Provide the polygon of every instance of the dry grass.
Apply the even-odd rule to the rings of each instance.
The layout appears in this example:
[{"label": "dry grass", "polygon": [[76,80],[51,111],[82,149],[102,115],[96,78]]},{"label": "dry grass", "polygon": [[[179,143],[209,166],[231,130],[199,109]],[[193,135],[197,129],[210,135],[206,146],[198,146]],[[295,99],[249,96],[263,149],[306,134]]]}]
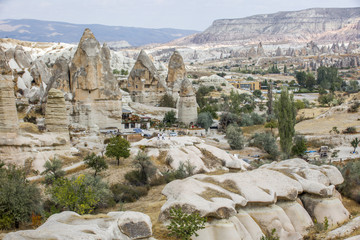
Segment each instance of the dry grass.
[{"label": "dry grass", "polygon": [[233,186],[236,186],[235,182],[231,180],[227,180],[221,183],[217,181],[216,182],[213,178],[207,177],[209,178],[202,179],[201,181],[213,184],[219,186],[228,191],[233,193],[241,195],[241,192],[235,187]]},{"label": "dry grass", "polygon": [[213,189],[207,188],[206,191],[203,192],[199,195],[206,200],[211,201],[212,198],[223,198],[232,199],[226,194]]},{"label": "dry grass", "polygon": [[244,136],[250,136],[256,133],[263,132],[267,130],[269,130],[264,128],[264,125],[255,125],[251,126],[247,126],[241,127],[243,132]]},{"label": "dry grass", "polygon": [[202,159],[204,163],[207,168],[213,168],[224,165],[223,164],[223,161],[212,154],[211,152],[204,149],[200,149],[204,157]]}]

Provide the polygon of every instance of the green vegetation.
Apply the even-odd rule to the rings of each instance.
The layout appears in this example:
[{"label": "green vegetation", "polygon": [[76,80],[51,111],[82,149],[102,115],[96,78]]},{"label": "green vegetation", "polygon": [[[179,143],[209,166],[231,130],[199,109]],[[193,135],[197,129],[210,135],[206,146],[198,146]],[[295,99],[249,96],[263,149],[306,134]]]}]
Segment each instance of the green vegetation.
[{"label": "green vegetation", "polygon": [[360,144],[360,141],[357,137],[351,141],[351,145],[354,149],[353,153],[357,152],[356,151],[356,147],[357,149],[359,142]]},{"label": "green vegetation", "polygon": [[169,235],[174,236],[182,240],[190,240],[192,235],[198,236],[197,231],[201,229],[205,228],[206,218],[202,217],[197,213],[193,213],[189,214],[183,212],[181,208],[171,208],[170,211],[170,223],[167,228],[170,232]]},{"label": "green vegetation", "polygon": [[274,229],[276,228],[272,229],[271,233],[266,234],[266,236],[263,236],[259,239],[262,240],[277,240],[281,239],[274,233],[276,233],[276,229]]},{"label": "green vegetation", "polygon": [[51,185],[54,181],[65,176],[65,171],[62,170],[62,161],[54,157],[54,158],[45,162],[44,166],[45,170],[41,173],[41,175],[45,175],[45,179],[44,183],[47,185]]},{"label": "green vegetation", "polygon": [[60,178],[54,181],[50,189],[47,190],[53,202],[61,207],[61,208],[76,212],[80,214],[84,214],[91,213],[97,206],[111,204],[113,196],[106,183],[101,180],[100,178],[96,177],[95,178],[87,175],[82,174],[77,177],[74,177],[70,179],[64,178]]},{"label": "green vegetation", "polygon": [[108,157],[115,157],[117,161],[117,165],[119,166],[120,162],[120,158],[127,158],[130,156],[130,152],[129,147],[130,149],[130,143],[125,139],[119,136],[115,136],[111,138],[110,139],[108,145],[107,144],[105,155]]},{"label": "green vegetation", "polygon": [[238,124],[240,122],[240,118],[236,114],[227,112],[225,112],[220,116],[220,120],[219,124],[221,128],[222,129],[226,131],[226,128],[231,124]]},{"label": "green vegetation", "polygon": [[344,182],[341,184],[337,186],[337,190],[344,196],[348,197],[354,200],[359,203],[360,203],[360,161],[358,160],[352,160],[354,161],[349,161],[343,166],[338,166],[338,167],[344,178]]},{"label": "green vegetation", "polygon": [[326,67],[322,66],[317,69],[317,83],[319,86],[320,87],[324,89],[328,89],[332,91],[339,90],[341,89],[342,84],[342,80],[338,75],[338,70],[334,67]]},{"label": "green vegetation", "polygon": [[24,223],[29,221],[32,213],[38,214],[42,212],[41,205],[41,196],[40,191],[35,184],[29,183],[26,179],[25,173],[24,169],[19,168],[13,165],[10,165],[5,168],[3,163],[0,162],[0,229],[10,229],[15,227],[18,228],[20,223]]},{"label": "green vegetation", "polygon": [[95,170],[94,175],[95,178],[99,172],[108,168],[108,166],[103,156],[98,156],[94,153],[91,154],[87,155],[84,160],[85,164],[94,169]]},{"label": "green vegetation", "polygon": [[267,153],[269,154],[269,158],[273,160],[276,160],[280,154],[280,153],[277,146],[275,137],[270,133],[255,133],[252,137],[250,143],[251,146],[254,146],[259,148],[263,150]]},{"label": "green vegetation", "polygon": [[241,128],[236,125],[232,124],[233,125],[229,125],[226,130],[226,138],[229,140],[227,140],[232,150],[233,149],[240,150],[244,148],[245,138],[244,140],[243,134]]},{"label": "green vegetation", "polygon": [[299,71],[301,72],[296,72],[296,76],[295,76],[297,81],[300,86],[300,87],[308,89],[311,91],[312,91],[316,84],[316,81],[314,76],[311,72],[307,72]]},{"label": "green vegetation", "polygon": [[114,199],[116,203],[122,202],[123,203],[133,202],[137,200],[141,197],[147,195],[148,191],[148,187],[146,186],[131,186],[123,184],[118,183],[111,186],[110,189],[114,195]]},{"label": "green vegetation", "polygon": [[292,147],[292,151],[291,149],[292,155],[300,156],[304,155],[307,148],[306,144],[307,142],[304,136],[298,135],[296,135],[294,139],[294,145]]},{"label": "green vegetation", "polygon": [[198,125],[206,130],[206,133],[212,124],[213,122],[212,116],[210,112],[202,112],[198,115],[197,124]]},{"label": "green vegetation", "polygon": [[176,107],[175,102],[172,96],[166,93],[161,99],[159,105],[161,107],[167,107],[174,108]]},{"label": "green vegetation", "polygon": [[165,113],[165,115],[163,119],[163,123],[167,125],[168,126],[169,126],[173,125],[176,121],[177,120],[176,117],[176,112],[172,110],[170,111]]},{"label": "green vegetation", "polygon": [[285,157],[289,157],[291,152],[292,145],[292,140],[294,136],[295,132],[294,128],[296,121],[296,110],[294,105],[293,96],[289,95],[288,88],[283,88],[281,92],[280,98],[276,102],[276,113],[278,120],[278,126],[280,138],[280,146],[283,153],[284,151]]}]

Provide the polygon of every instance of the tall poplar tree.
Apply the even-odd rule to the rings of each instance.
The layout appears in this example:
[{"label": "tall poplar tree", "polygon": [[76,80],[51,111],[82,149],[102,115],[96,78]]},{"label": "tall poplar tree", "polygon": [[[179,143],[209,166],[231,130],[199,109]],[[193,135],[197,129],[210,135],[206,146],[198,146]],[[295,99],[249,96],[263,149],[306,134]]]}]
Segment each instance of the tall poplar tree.
[{"label": "tall poplar tree", "polygon": [[280,97],[275,103],[276,109],[276,113],[278,120],[278,127],[280,138],[280,142],[281,150],[286,154],[286,158],[290,156],[291,150],[293,143],[293,138],[295,134],[295,130],[294,128],[296,121],[296,110],[293,99],[293,95],[289,95],[288,89],[283,86]]}]

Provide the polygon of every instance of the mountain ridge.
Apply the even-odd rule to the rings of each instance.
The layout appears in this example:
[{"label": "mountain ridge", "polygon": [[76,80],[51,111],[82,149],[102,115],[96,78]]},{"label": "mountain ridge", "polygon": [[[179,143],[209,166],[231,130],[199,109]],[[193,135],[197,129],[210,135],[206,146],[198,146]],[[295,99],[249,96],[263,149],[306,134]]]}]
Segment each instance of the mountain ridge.
[{"label": "mountain ridge", "polygon": [[205,31],[196,34],[192,37],[186,37],[181,40],[175,40],[177,43],[186,44],[232,43],[279,42],[308,42],[313,40],[318,41],[360,41],[360,7],[356,8],[312,8],[296,11],[284,11],[268,14],[259,14],[243,18],[223,19],[217,19]]},{"label": "mountain ridge", "polygon": [[100,42],[106,42],[125,41],[134,46],[139,46],[154,43],[164,43],[189,35],[199,32],[194,30],[188,30],[168,28],[157,28],[159,29],[118,26],[113,26],[98,24],[76,24],[64,22],[52,21],[47,21],[32,19],[5,19],[0,21],[0,38],[10,38],[27,41],[42,42],[54,42],[75,43],[79,41],[81,35],[85,28],[90,28],[97,37]]}]

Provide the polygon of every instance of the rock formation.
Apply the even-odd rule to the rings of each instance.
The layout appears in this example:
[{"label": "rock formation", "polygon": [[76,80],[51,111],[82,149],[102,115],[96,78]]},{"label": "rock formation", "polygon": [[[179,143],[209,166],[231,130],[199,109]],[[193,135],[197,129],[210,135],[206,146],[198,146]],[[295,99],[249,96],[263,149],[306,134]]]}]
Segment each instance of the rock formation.
[{"label": "rock formation", "polygon": [[281,12],[270,14],[260,14],[244,18],[232,19],[223,19],[214,21],[212,25],[204,31],[193,36],[184,39],[179,42],[183,44],[192,43],[199,44],[216,43],[227,44],[251,43],[260,41],[264,43],[283,42],[308,42],[312,40],[317,41],[330,41],[336,39],[343,41],[359,41],[358,26],[360,14],[360,8],[314,8],[297,11],[287,12]]},{"label": "rock formation", "polygon": [[280,239],[300,239],[307,234],[308,228],[314,225],[312,219],[316,218],[319,223],[323,223],[327,217],[329,227],[333,227],[348,220],[350,215],[337,196],[335,185],[342,183],[344,179],[336,167],[327,165],[317,166],[309,164],[301,159],[292,159],[265,165],[256,170],[212,176],[206,175],[195,175],[186,179],[174,181],[165,186],[162,192],[167,198],[167,202],[162,206],[159,220],[167,222],[169,215],[169,209],[175,206],[180,207],[187,212],[197,212],[202,216],[208,216],[214,219],[208,223],[205,229],[199,231],[199,237],[194,239],[200,240],[204,239],[209,240],[223,239],[224,236],[228,236],[227,240],[244,239],[258,240],[261,236],[275,228]]},{"label": "rock formation", "polygon": [[197,113],[197,105],[195,92],[193,87],[190,81],[186,78],[182,81],[180,89],[180,96],[178,106],[178,121],[187,124],[187,125],[196,123],[198,114]]},{"label": "rock formation", "polygon": [[275,56],[282,56],[282,51],[280,47],[279,47],[276,49]]},{"label": "rock formation", "polygon": [[55,214],[48,218],[46,222],[35,230],[27,230],[14,232],[7,234],[4,238],[4,240],[56,239],[67,239],[72,240],[85,239],[89,240],[106,239],[119,239],[123,240],[138,239],[150,240],[152,235],[152,224],[149,216],[139,212],[125,211],[127,212],[110,212],[107,214],[102,214],[91,216],[82,216],[74,212],[66,211],[56,214]]},{"label": "rock formation", "polygon": [[6,140],[8,138],[15,138],[19,127],[18,124],[18,119],[16,106],[15,102],[14,87],[12,79],[12,72],[5,58],[5,54],[0,48],[0,109],[0,133],[2,140]]},{"label": "rock formation", "polygon": [[168,68],[168,74],[166,79],[167,87],[171,89],[173,93],[179,93],[180,89],[180,85],[182,81],[186,76],[186,71],[182,56],[180,54],[178,51],[174,51],[174,52],[169,61]]},{"label": "rock formation", "polygon": [[[117,82],[112,73],[110,67],[110,52],[107,46],[100,47],[99,43],[95,38],[91,30],[86,28],[79,43],[78,48],[71,63],[70,70],[70,88],[75,102],[71,110],[72,120],[73,123],[78,123],[94,130],[98,128],[115,127],[121,128],[121,118],[122,114],[121,95]],[[67,89],[66,76],[56,75],[59,80],[59,88]],[[58,65],[59,69],[66,68],[64,61],[59,60]]]},{"label": "rock formation", "polygon": [[110,70],[109,48],[105,44],[102,48],[94,36],[90,29],[85,29],[85,30],[79,44],[71,63],[70,70],[70,86],[75,100],[83,101],[90,99],[122,99],[115,79]]},{"label": "rock formation", "polygon": [[264,50],[261,42],[260,41],[257,47],[257,53],[256,51],[257,55],[258,56],[265,56],[265,51]]},{"label": "rock formation", "polygon": [[157,70],[152,61],[149,57],[144,50],[141,50],[136,62],[129,75],[127,87],[132,97],[133,101],[153,105],[157,103],[161,95],[163,95],[166,89],[165,83],[162,81],[158,75]]},{"label": "rock formation", "polygon": [[66,109],[66,104],[64,99],[64,95],[62,91],[55,89],[51,89],[48,94],[48,98],[47,102],[46,107],[45,121],[46,129],[51,132],[68,132],[68,126],[69,124],[68,119],[68,115]]}]

